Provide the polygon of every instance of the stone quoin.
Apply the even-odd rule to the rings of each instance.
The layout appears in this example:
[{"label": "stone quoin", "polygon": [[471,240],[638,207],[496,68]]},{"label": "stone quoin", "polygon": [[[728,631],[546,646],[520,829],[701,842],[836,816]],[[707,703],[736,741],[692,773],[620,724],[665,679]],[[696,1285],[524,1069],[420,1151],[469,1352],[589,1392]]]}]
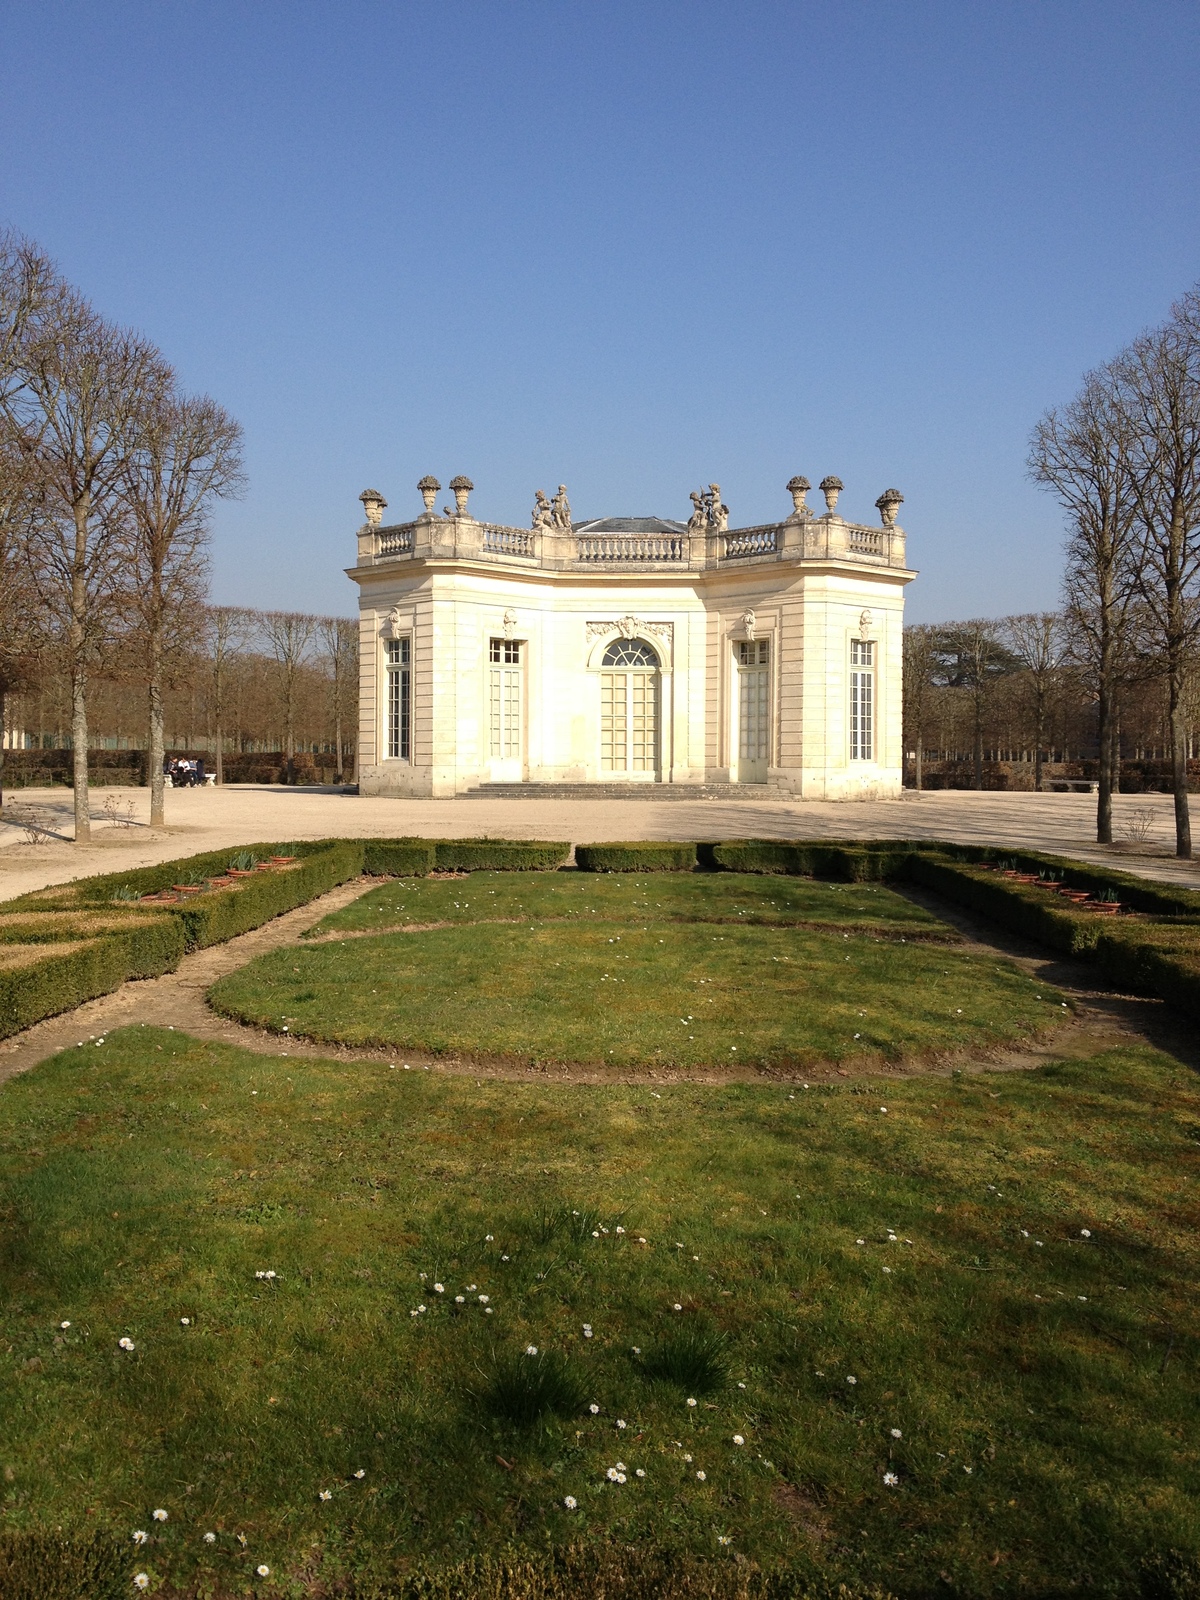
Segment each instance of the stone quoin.
[{"label": "stone quoin", "polygon": [[462,474],[450,480],[455,505],[434,512],[439,480],[428,474],[416,486],[425,509],[410,522],[382,523],[386,500],[375,490],[364,491],[357,563],[347,573],[359,585],[361,642],[360,790],[367,795],[450,796],[486,783],[742,784],[809,799],[890,797],[901,790],[901,677],[904,588],[917,574],[906,566],[904,530],[895,521],[903,496],[891,488],[876,500],[881,526],[850,523],[835,511],[843,485],[831,475],[820,483],[828,510],[820,516],[807,504],[808,479],[795,475],[787,485],[793,511],[778,523],[732,528],[719,483],[693,493],[687,522],[642,516],[573,521],[565,484],[552,497],[538,489],[529,530],[480,521],[468,507],[473,484]]}]

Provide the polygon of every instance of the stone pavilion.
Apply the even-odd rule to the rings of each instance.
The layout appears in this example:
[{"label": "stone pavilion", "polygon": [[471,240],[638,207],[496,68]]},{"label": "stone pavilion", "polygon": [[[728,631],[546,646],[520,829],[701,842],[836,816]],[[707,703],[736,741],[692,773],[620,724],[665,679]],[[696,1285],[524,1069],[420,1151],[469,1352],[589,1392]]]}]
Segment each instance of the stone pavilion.
[{"label": "stone pavilion", "polygon": [[901,679],[904,588],[913,578],[897,513],[903,497],[892,488],[876,499],[879,526],[849,522],[836,510],[843,485],[832,475],[821,482],[825,511],[808,506],[809,481],[798,475],[787,484],[793,507],[779,522],[733,529],[717,483],[694,493],[686,522],[647,516],[573,520],[565,485],[552,497],[537,491],[530,529],[482,522],[469,510],[470,479],[456,476],[449,484],[454,503],[435,510],[441,484],[429,475],[417,485],[425,508],[410,521],[385,523],[386,499],[366,489],[356,565],[346,570],[359,587],[361,638],[360,790],[371,795],[450,796],[486,785],[737,785],[806,799],[893,797],[901,788]]}]

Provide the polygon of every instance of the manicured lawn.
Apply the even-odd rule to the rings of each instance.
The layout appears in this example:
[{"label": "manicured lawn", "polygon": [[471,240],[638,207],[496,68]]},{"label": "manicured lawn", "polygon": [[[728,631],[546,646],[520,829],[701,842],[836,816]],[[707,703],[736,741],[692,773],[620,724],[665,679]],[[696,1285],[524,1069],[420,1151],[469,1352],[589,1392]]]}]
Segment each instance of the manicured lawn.
[{"label": "manicured lawn", "polygon": [[709,920],[722,922],[793,923],[886,931],[903,936],[942,939],[952,936],[944,923],[895,892],[879,884],[850,884],[791,877],[725,873],[592,874],[570,870],[555,872],[478,872],[455,878],[390,880],[314,927],[312,937],[339,931],[365,931],[446,921],[455,923],[552,918],[585,921]]},{"label": "manicured lawn", "polygon": [[[3,1529],[148,1531],[128,1570],[234,1593],[315,1593],[319,1580],[392,1571],[412,1559],[586,1539],[812,1565],[834,1579],[882,1583],[903,1596],[1138,1595],[1140,1562],[1155,1550],[1200,1550],[1196,1316],[1199,1093],[1192,1073],[1145,1048],[1019,1074],[828,1085],[530,1085],[249,1053],[143,1027],[53,1058],[0,1093],[0,1391]],[[497,1370],[520,1389],[523,1362],[559,1379],[565,1407],[522,1427],[490,1409]],[[710,1333],[723,1334],[725,1374],[706,1392],[649,1376]]]},{"label": "manicured lawn", "polygon": [[209,996],[216,1008],[245,1021],[322,1040],[473,1057],[625,1068],[752,1067],[792,1072],[853,1058],[894,1062],[947,1051],[986,1049],[1054,1025],[1067,1015],[1056,992],[998,959],[971,957],[951,947],[813,929],[646,920],[642,925],[598,920],[585,924],[538,920],[519,924],[480,923],[322,944],[268,954],[216,983]]}]

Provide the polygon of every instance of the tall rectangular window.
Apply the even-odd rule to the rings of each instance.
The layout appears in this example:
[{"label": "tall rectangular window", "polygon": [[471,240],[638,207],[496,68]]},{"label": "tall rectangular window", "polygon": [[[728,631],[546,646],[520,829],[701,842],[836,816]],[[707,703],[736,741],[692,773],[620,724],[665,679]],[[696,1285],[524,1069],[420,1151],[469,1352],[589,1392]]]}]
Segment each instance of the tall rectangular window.
[{"label": "tall rectangular window", "polygon": [[769,754],[769,681],[767,668],[769,663],[769,641],[764,639],[755,641],[740,641],[738,647],[738,753],[740,762],[766,762]]},{"label": "tall rectangular window", "polygon": [[386,641],[386,746],[388,758],[411,761],[412,688],[411,675],[411,639],[406,637]]},{"label": "tall rectangular window", "polygon": [[521,641],[493,637],[489,642],[489,755],[494,760],[517,761],[521,756]]},{"label": "tall rectangular window", "polygon": [[874,756],[874,645],[872,641],[852,640],[850,659],[850,699],[851,703],[850,760],[872,761]]}]

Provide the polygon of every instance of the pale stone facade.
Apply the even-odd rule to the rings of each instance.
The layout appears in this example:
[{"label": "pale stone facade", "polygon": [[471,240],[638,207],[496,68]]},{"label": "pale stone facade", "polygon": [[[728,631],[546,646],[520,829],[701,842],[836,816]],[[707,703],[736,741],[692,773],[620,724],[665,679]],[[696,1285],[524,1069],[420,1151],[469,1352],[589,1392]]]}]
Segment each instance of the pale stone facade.
[{"label": "pale stone facade", "polygon": [[897,795],[901,789],[902,595],[912,577],[896,513],[902,497],[891,489],[877,500],[882,527],[851,524],[836,513],[841,480],[822,480],[827,511],[818,517],[806,503],[807,479],[791,479],[792,513],[780,523],[732,530],[718,484],[694,495],[688,523],[639,517],[572,521],[565,485],[552,499],[538,491],[531,531],[477,521],[468,510],[469,479],[451,480],[455,506],[433,510],[441,484],[427,476],[418,486],[426,509],[411,522],[383,525],[384,497],[366,490],[357,564],[347,572],[360,587],[361,659],[359,789],[371,795],[449,796],[488,783],[753,784],[813,800]]}]

